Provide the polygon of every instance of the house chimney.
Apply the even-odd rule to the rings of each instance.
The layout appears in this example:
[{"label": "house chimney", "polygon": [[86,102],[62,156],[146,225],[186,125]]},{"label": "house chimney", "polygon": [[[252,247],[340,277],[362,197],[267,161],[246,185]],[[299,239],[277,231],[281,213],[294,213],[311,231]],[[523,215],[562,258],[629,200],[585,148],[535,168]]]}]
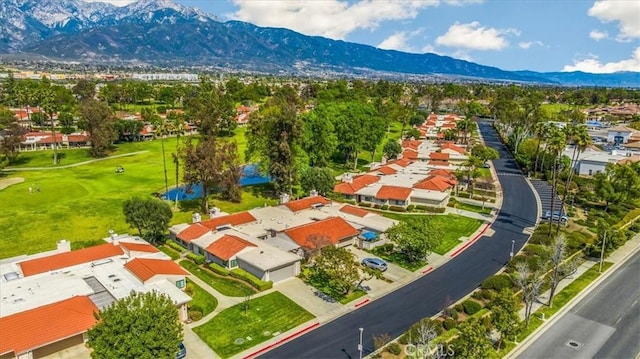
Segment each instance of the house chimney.
[{"label": "house chimney", "polygon": [[344,173],[342,177],[342,182],[347,183],[353,183],[353,179],[351,174],[349,173]]},{"label": "house chimney", "polygon": [[220,213],[220,209],[217,207],[212,207],[209,212],[210,218],[212,218],[218,216]]},{"label": "house chimney", "polygon": [[71,245],[69,241],[65,239],[63,239],[57,242],[57,252],[59,253],[63,253],[70,252],[71,250]]},{"label": "house chimney", "polygon": [[199,213],[195,212],[194,214],[193,212],[192,219],[192,223],[197,223],[201,221],[201,215]]},{"label": "house chimney", "polygon": [[119,245],[119,241],[117,233],[116,234],[114,230],[109,230],[109,231],[111,242],[114,246],[118,246]]},{"label": "house chimney", "polygon": [[314,197],[318,196],[318,191],[314,189],[310,191],[310,197]]},{"label": "house chimney", "polygon": [[290,198],[289,194],[285,193],[281,193],[280,196],[280,204],[284,204],[288,202],[289,202]]}]

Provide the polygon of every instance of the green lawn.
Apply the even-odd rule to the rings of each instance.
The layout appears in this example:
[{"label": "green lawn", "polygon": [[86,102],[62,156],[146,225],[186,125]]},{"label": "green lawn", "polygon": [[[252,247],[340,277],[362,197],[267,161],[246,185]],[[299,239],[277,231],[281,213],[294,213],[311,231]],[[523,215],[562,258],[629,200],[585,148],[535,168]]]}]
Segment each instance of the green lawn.
[{"label": "green lawn", "polygon": [[187,286],[192,292],[191,296],[193,300],[188,304],[192,307],[197,306],[202,309],[203,317],[214,311],[218,304],[217,299],[212,295],[196,284],[191,281],[192,280],[187,279]]},{"label": "green lawn", "polygon": [[176,260],[180,258],[180,253],[172,248],[166,245],[162,245],[158,246],[158,249],[170,257],[172,260]]},{"label": "green lawn", "polygon": [[396,252],[388,253],[383,252],[375,249],[371,252],[378,257],[384,260],[395,264],[412,272],[414,272],[423,267],[428,263],[426,261],[422,260],[415,262],[408,262],[406,256],[401,253]]},{"label": "green lawn", "polygon": [[214,350],[221,357],[226,358],[254,346],[271,338],[275,335],[289,330],[314,318],[312,314],[308,312],[279,292],[275,292],[270,294],[250,300],[249,307],[245,315],[245,307],[244,303],[236,305],[223,311],[208,322],[200,326],[194,328],[194,332]]},{"label": "green lawn", "polygon": [[[97,162],[70,168],[32,171],[0,172],[0,178],[21,177],[26,181],[0,191],[0,227],[3,235],[0,239],[0,259],[55,249],[55,243],[63,238],[71,241],[73,250],[100,243],[112,229],[118,233],[138,234],[126,224],[122,209],[123,201],[133,196],[147,196],[155,192],[164,192],[165,185],[160,141],[141,142],[121,144],[112,155],[143,151],[147,152],[119,158],[107,158]],[[263,188],[243,187],[242,203],[234,203],[213,199],[213,203],[224,211],[229,213],[275,203],[274,199],[262,197],[267,191]],[[19,167],[53,167],[51,156],[52,151],[22,152]],[[195,205],[184,202],[174,213],[172,224],[191,222],[192,211],[199,211],[199,201],[194,201]],[[174,137],[165,141],[169,187],[175,186],[175,168],[170,156],[175,150],[176,142]],[[86,149],[64,151],[65,155],[59,164],[64,165],[90,160]],[[29,194],[29,186],[40,187],[42,191]],[[114,170],[118,166],[124,166],[125,172],[117,175]]]},{"label": "green lawn", "polygon": [[352,292],[352,293],[340,300],[338,301],[342,304],[347,304],[367,294],[362,290],[356,290]]},{"label": "green lawn", "polygon": [[255,290],[247,285],[237,280],[227,277],[217,275],[208,270],[201,268],[189,260],[182,260],[180,265],[199,278],[208,284],[223,295],[233,297],[243,297],[248,295],[255,294]]},{"label": "green lawn", "polygon": [[470,211],[483,214],[490,214],[493,208],[489,207],[485,207],[469,204],[455,201],[455,208],[463,210]]},{"label": "green lawn", "polygon": [[442,242],[438,247],[434,249],[434,253],[442,255],[446,253],[460,243],[460,237],[468,237],[482,225],[483,221],[459,215],[452,214],[442,215],[413,215],[390,213],[383,213],[383,215],[390,218],[402,221],[415,221],[428,222],[433,225],[439,226],[442,230],[443,234]]}]

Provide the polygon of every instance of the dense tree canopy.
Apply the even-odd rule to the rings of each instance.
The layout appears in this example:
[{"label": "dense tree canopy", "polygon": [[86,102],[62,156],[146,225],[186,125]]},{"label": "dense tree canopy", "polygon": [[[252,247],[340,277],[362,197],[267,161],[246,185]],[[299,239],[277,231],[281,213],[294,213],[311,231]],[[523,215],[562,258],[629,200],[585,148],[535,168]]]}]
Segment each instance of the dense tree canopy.
[{"label": "dense tree canopy", "polygon": [[311,192],[309,191],[315,190],[322,195],[326,195],[332,191],[335,183],[335,179],[333,173],[330,168],[310,167],[305,171],[304,171],[301,177],[301,186],[306,196]]},{"label": "dense tree canopy", "polygon": [[123,207],[123,212],[127,223],[138,230],[139,235],[148,240],[154,242],[162,237],[168,228],[173,214],[169,205],[165,201],[150,197],[132,197],[124,202]]},{"label": "dense tree canopy", "polygon": [[97,324],[88,331],[88,346],[92,348],[91,358],[150,359],[163,358],[170,359],[175,358],[183,335],[177,309],[172,300],[165,295],[153,291],[146,293],[132,292],[130,296],[117,301],[96,314]]},{"label": "dense tree canopy", "polygon": [[112,146],[118,135],[116,130],[115,119],[111,110],[105,102],[90,99],[82,103],[80,107],[81,119],[80,126],[86,130],[89,134],[91,142],[91,155],[94,157],[102,157],[106,156],[108,151]]},{"label": "dense tree canopy", "polygon": [[388,238],[396,244],[400,252],[404,254],[409,262],[417,262],[424,259],[441,243],[443,234],[441,228],[431,223],[426,219],[422,220],[414,220],[401,222],[388,229],[387,234]]}]

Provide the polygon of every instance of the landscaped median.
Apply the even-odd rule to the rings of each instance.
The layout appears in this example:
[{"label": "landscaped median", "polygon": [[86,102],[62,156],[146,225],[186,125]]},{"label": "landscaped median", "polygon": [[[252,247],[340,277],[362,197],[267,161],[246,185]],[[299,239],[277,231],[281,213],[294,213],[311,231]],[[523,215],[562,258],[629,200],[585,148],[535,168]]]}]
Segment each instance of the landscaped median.
[{"label": "landscaped median", "polygon": [[224,310],[206,323],[193,329],[196,334],[204,341],[219,355],[225,359],[277,336],[302,324],[314,318],[313,315],[279,292],[274,292],[257,298],[246,301]]}]

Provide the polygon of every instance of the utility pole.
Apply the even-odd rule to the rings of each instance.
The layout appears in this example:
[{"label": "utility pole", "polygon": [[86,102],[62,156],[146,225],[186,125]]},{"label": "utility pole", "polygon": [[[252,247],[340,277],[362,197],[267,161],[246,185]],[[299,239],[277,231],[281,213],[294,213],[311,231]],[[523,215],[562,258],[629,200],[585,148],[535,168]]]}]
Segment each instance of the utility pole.
[{"label": "utility pole", "polygon": [[359,345],[358,343],[359,358],[362,359],[363,347],[362,342],[363,332],[363,328],[359,328]]},{"label": "utility pole", "polygon": [[510,255],[510,260],[512,260],[514,256],[514,252],[515,240],[512,240],[512,243]]}]

